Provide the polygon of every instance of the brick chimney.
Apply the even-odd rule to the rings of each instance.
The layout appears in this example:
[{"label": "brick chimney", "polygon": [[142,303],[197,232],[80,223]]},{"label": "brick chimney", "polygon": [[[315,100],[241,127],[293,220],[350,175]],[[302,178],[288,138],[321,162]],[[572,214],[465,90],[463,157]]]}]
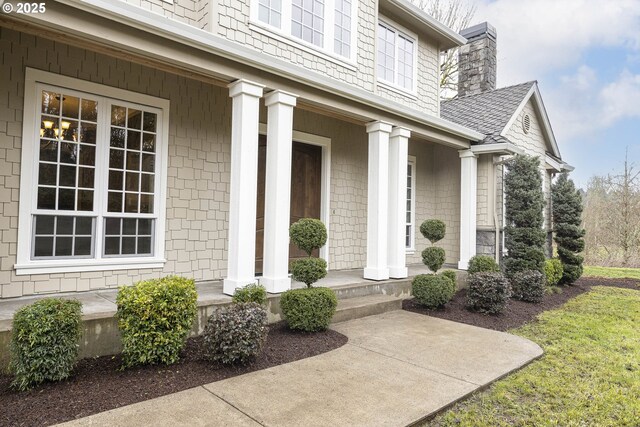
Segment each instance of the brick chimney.
[{"label": "brick chimney", "polygon": [[497,35],[496,30],[490,23],[484,22],[461,31],[460,34],[468,40],[467,44],[459,48],[458,97],[478,94],[495,89],[496,85],[497,52],[496,43]]}]

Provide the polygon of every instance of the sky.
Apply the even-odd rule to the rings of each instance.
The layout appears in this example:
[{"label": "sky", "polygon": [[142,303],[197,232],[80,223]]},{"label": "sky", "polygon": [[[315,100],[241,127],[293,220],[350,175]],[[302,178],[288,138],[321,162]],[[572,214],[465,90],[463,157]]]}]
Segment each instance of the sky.
[{"label": "sky", "polygon": [[501,87],[532,80],[537,80],[563,159],[576,168],[571,176],[579,187],[585,188],[591,176],[617,173],[621,172],[627,148],[629,161],[640,167],[640,0],[466,0],[477,8],[471,25],[486,21],[497,28],[498,65],[497,86]]}]

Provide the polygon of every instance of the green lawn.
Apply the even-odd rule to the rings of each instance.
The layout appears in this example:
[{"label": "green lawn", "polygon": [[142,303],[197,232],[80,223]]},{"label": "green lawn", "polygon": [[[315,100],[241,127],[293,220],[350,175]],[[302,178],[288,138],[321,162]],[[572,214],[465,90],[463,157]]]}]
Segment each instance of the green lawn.
[{"label": "green lawn", "polygon": [[559,309],[543,313],[537,321],[511,332],[535,341],[545,349],[545,356],[456,406],[429,422],[424,426],[564,426],[616,426],[640,427],[640,291],[606,287],[596,287],[588,293],[578,296]]},{"label": "green lawn", "polygon": [[621,278],[627,278],[636,279],[640,280],[640,268],[623,268],[607,267],[585,266],[583,275],[589,277]]}]

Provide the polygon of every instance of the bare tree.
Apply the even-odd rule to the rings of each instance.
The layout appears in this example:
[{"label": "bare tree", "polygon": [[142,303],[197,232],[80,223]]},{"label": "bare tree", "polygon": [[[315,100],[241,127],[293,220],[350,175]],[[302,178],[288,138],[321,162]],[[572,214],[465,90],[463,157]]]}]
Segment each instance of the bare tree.
[{"label": "bare tree", "polygon": [[[411,0],[414,4],[440,22],[455,31],[458,32],[468,27],[476,11],[476,6],[467,1],[461,0]],[[443,98],[451,98],[455,97],[457,93],[458,73],[458,48],[453,48],[441,53],[440,66],[440,85],[443,90],[441,93]]]},{"label": "bare tree", "polygon": [[640,196],[639,183],[640,171],[636,172],[634,165],[628,162],[628,148],[625,156],[624,169],[621,174],[609,176],[612,198],[615,204],[614,208],[610,212],[612,229],[615,239],[623,252],[623,266],[628,266],[632,252],[636,250],[640,244]]}]

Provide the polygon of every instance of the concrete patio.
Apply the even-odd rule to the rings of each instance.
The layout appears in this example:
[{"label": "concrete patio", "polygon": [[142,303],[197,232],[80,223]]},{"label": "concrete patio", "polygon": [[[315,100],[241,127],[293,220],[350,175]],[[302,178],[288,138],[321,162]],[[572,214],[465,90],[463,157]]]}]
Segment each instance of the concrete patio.
[{"label": "concrete patio", "polygon": [[349,342],[339,349],[314,357],[205,385],[167,396],[116,409],[64,424],[68,426],[173,426],[178,425],[201,426],[328,426],[406,426],[424,419],[542,355],[542,348],[528,340],[508,334],[398,310],[380,315],[366,317],[333,325],[334,329],[348,336]]}]

